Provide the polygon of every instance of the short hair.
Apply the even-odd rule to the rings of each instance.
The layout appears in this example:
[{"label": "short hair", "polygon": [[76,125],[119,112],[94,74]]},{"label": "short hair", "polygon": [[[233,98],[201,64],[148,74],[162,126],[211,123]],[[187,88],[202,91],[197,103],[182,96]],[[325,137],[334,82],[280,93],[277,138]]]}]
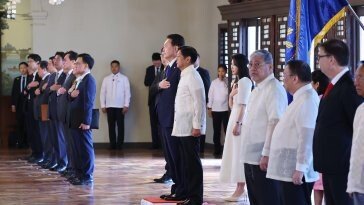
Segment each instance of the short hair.
[{"label": "short hair", "polygon": [[226,73],[228,69],[226,65],[224,64],[219,64],[217,68],[220,69],[218,68],[223,68]]},{"label": "short hair", "polygon": [[258,56],[264,59],[262,60],[267,64],[273,64],[273,59],[272,54],[268,51],[264,49],[260,49],[262,50],[257,50],[253,52],[250,56],[250,58],[255,57],[253,56]]},{"label": "short hair", "polygon": [[64,59],[65,53],[60,51],[57,51],[54,56],[58,55],[59,56],[63,59]]},{"label": "short hair", "polygon": [[161,54],[156,52],[152,54],[152,61],[160,61],[161,59],[161,55],[160,57]]},{"label": "short hair", "polygon": [[79,58],[81,58],[84,63],[88,64],[89,69],[92,69],[94,64],[94,59],[91,57],[92,56],[86,53],[81,53],[83,54],[79,54],[78,57]]},{"label": "short hair", "polygon": [[250,79],[249,70],[247,66],[249,62],[247,57],[245,55],[241,54],[235,54],[231,56],[234,63],[234,65],[238,67],[238,78],[235,79],[235,82],[238,82],[238,80],[244,77],[246,77]]},{"label": "short hair", "polygon": [[323,95],[330,81],[328,77],[320,70],[316,70],[311,73],[312,78],[312,82],[315,83],[319,83],[317,90],[318,95]]},{"label": "short hair", "polygon": [[116,64],[119,66],[120,66],[120,62],[117,60],[113,60],[112,62],[111,60],[110,66],[115,63]]},{"label": "short hair", "polygon": [[179,49],[178,49],[182,55],[182,56],[186,58],[186,57],[190,57],[191,59],[191,64],[194,64],[195,63],[197,58],[197,54],[198,54],[195,48],[188,46],[181,46],[183,47],[179,47]]},{"label": "short hair", "polygon": [[53,56],[52,56],[48,58],[50,59],[48,60],[52,60],[53,61],[55,57]]},{"label": "short hair", "polygon": [[290,71],[292,75],[296,75],[301,82],[307,83],[311,82],[311,69],[309,65],[305,62],[301,60],[291,60],[287,62],[286,65]]},{"label": "short hair", "polygon": [[20,62],[18,66],[20,68],[21,65],[26,65],[24,66],[28,67],[28,64],[25,62]]},{"label": "short hair", "polygon": [[44,69],[43,70],[47,69],[48,63],[47,61],[41,61],[40,64],[40,68]]},{"label": "short hair", "polygon": [[35,62],[40,63],[41,59],[41,57],[37,54],[31,53],[33,54],[29,54],[27,58],[29,59],[29,58],[34,60]]},{"label": "short hair", "polygon": [[169,39],[171,39],[171,43],[174,47],[175,46],[181,47],[185,45],[185,42],[184,37],[178,34],[170,34],[166,37]]},{"label": "short hair", "polygon": [[328,55],[332,55],[340,66],[347,66],[349,62],[349,49],[346,43],[341,40],[337,39],[331,39],[319,45],[320,48],[323,48]]},{"label": "short hair", "polygon": [[77,59],[78,53],[75,52],[71,50],[69,51],[68,51],[64,54],[66,55],[64,56],[69,55],[69,59],[72,60],[76,61]]}]

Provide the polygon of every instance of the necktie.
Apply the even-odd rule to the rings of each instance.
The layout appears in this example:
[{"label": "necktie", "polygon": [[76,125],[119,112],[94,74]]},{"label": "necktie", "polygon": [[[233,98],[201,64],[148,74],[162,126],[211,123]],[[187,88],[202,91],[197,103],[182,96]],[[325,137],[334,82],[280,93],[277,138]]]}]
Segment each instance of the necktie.
[{"label": "necktie", "polygon": [[57,83],[59,77],[59,73],[57,71],[55,79],[55,83]]},{"label": "necktie", "polygon": [[21,89],[20,87],[21,93],[22,93],[25,87],[26,81],[25,83],[26,80],[24,79],[26,79],[23,75],[21,78]]},{"label": "necktie", "polygon": [[168,65],[165,70],[165,76],[166,78],[169,77],[170,71],[170,66]]},{"label": "necktie", "polygon": [[328,83],[330,84],[328,85],[323,96],[325,98],[327,96],[334,86],[332,83]]}]

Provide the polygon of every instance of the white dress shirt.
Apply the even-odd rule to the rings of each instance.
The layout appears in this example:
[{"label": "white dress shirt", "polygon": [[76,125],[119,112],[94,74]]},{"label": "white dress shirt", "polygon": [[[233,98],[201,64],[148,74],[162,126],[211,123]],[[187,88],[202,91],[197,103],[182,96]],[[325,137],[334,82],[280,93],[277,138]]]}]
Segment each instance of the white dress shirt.
[{"label": "white dress shirt", "polygon": [[175,101],[175,106],[174,123],[172,132],[172,136],[187,137],[192,135],[192,129],[200,129],[201,134],[205,134],[206,128],[206,107],[205,94],[203,82],[198,72],[194,69],[193,65],[190,65],[181,72],[181,77],[178,86]]},{"label": "white dress shirt", "polygon": [[76,78],[76,84],[75,89],[77,89],[79,85],[82,81],[85,76],[91,72],[89,71],[86,72],[82,75]]},{"label": "white dress shirt", "polygon": [[313,182],[319,179],[318,173],[313,170],[313,155],[312,151],[313,135],[318,111],[319,99],[317,93],[310,84],[300,87],[294,94],[292,103],[288,107],[279,121],[274,130],[270,147],[269,160],[267,174],[267,178],[288,182],[292,182],[292,177],[295,170],[303,172],[306,182]]},{"label": "white dress shirt", "polygon": [[345,68],[334,77],[331,81],[332,84],[335,85],[345,73],[349,71],[349,70],[347,67]]},{"label": "white dress shirt", "polygon": [[269,152],[271,139],[274,128],[278,120],[279,120],[286,108],[288,103],[286,92],[281,83],[271,74],[254,88],[249,99],[246,112],[243,121],[242,133],[243,143],[243,162],[254,165],[258,165],[262,156],[269,156]]},{"label": "white dress shirt", "polygon": [[131,94],[130,93],[130,84],[128,78],[124,75],[120,73],[116,73],[118,74],[111,74],[105,77],[102,83],[100,94],[100,100],[101,108],[120,108],[129,107]]},{"label": "white dress shirt", "polygon": [[213,80],[210,86],[208,94],[208,102],[207,107],[212,109],[211,110],[215,112],[219,112],[228,111],[229,107],[228,102],[228,88],[227,83],[225,77],[222,81],[218,78],[214,80]]},{"label": "white dress shirt", "polygon": [[353,128],[353,138],[351,151],[350,166],[348,178],[347,192],[350,193],[356,192],[364,194],[364,102],[357,109],[354,119]]}]

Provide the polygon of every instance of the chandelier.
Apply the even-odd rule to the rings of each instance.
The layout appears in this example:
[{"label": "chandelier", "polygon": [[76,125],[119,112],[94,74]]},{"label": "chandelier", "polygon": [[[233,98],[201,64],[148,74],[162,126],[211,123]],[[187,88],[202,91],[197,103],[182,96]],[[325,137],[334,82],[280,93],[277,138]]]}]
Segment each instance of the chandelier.
[{"label": "chandelier", "polygon": [[[16,4],[21,3],[21,0],[8,0],[8,2],[6,4],[6,18],[9,19],[15,19],[16,15]],[[49,0],[49,4],[54,5],[59,5],[63,3],[65,1],[63,0]]]}]

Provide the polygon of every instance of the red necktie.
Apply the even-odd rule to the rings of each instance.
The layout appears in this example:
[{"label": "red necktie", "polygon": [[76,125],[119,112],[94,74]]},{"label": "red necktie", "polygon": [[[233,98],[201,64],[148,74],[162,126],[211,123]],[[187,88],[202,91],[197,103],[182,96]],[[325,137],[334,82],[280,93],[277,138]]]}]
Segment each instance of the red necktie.
[{"label": "red necktie", "polygon": [[328,83],[330,84],[328,85],[323,96],[325,98],[327,96],[334,86],[332,83]]}]

